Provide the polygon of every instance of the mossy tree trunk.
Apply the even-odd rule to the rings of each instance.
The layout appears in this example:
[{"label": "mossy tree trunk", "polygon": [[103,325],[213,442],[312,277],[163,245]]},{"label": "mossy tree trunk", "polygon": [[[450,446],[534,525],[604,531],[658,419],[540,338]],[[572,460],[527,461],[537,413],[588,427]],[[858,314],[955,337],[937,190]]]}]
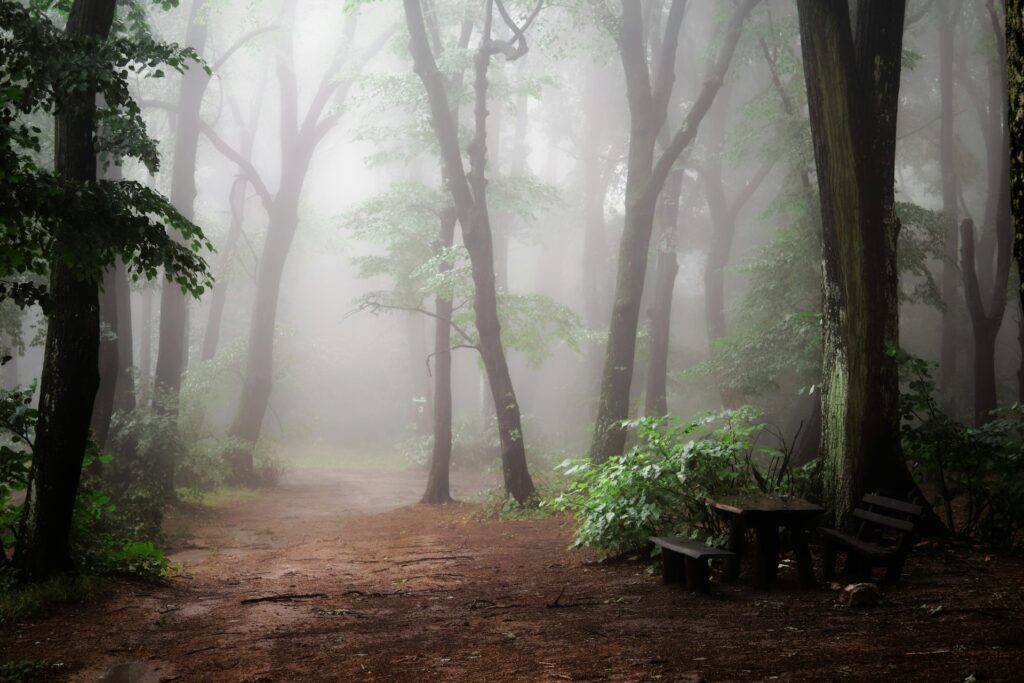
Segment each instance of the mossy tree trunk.
[{"label": "mossy tree trunk", "polygon": [[1014,240],[1014,252],[1017,262],[1020,289],[1018,293],[1020,319],[1018,337],[1021,356],[1021,364],[1018,371],[1018,385],[1019,401],[1024,404],[1024,0],[1008,0],[1006,7],[1006,31],[1009,97],[1008,108],[1008,124],[1010,139],[1012,213],[1015,219]]},{"label": "mossy tree trunk", "polygon": [[822,426],[823,490],[828,508],[840,522],[866,491],[881,490],[904,496],[915,488],[901,453],[898,367],[888,348],[898,345],[899,302],[896,256],[899,225],[894,209],[894,160],[905,2],[901,0],[862,0],[857,6],[856,26],[851,26],[850,9],[846,1],[798,0],[801,41],[822,214],[824,276]]}]

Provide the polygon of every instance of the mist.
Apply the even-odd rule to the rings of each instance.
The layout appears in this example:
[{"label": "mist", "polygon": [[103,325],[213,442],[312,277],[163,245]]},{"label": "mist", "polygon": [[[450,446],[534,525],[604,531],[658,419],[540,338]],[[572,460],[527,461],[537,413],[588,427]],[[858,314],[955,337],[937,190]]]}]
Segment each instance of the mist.
[{"label": "mist", "polygon": [[[74,0],[69,3],[5,2],[5,145],[0,283],[0,447],[0,586],[13,586],[95,566],[100,575],[154,574],[174,593],[185,576],[226,606],[346,598],[359,603],[318,606],[317,616],[363,617],[374,599],[401,601],[436,591],[475,609],[516,610],[534,591],[548,608],[608,604],[659,554],[696,552],[704,577],[685,581],[696,592],[718,583],[739,577],[739,556],[756,552],[756,589],[788,581],[813,588],[816,561],[828,587],[835,569],[834,541],[808,541],[819,520],[841,530],[873,494],[901,505],[914,532],[1002,552],[1019,552],[1024,516],[1004,482],[1019,482],[1024,394],[1024,346],[1016,143],[1014,3],[913,0],[894,2],[630,0],[189,0],[161,3]],[[786,527],[781,547],[798,561],[780,564],[776,526],[744,550],[744,528],[721,517],[728,495],[801,502],[809,527]],[[398,680],[408,662],[377,641],[397,626],[370,609],[376,635],[358,641],[382,680]],[[500,656],[493,672],[460,663],[462,680],[537,680]],[[754,646],[746,659],[714,661],[722,681],[764,676]],[[127,663],[74,650],[75,671],[112,676]],[[956,591],[956,577],[920,552],[911,572]],[[281,655],[223,670],[282,681]],[[136,673],[199,676],[175,651]],[[485,582],[479,562],[496,573],[529,567],[519,589]],[[509,643],[555,613],[508,622]],[[592,675],[553,652],[541,652],[578,681]],[[898,580],[911,546],[899,545],[886,578]],[[824,680],[837,673],[800,664],[797,677]],[[612,678],[652,673],[651,667],[620,664]],[[663,582],[681,581],[684,573],[664,558]],[[849,665],[861,675],[881,672],[855,656]],[[890,626],[902,635],[913,615],[900,613]],[[194,646],[216,640],[201,630],[188,632]],[[337,675],[321,662],[304,676]],[[821,608],[805,591],[799,609]]]}]

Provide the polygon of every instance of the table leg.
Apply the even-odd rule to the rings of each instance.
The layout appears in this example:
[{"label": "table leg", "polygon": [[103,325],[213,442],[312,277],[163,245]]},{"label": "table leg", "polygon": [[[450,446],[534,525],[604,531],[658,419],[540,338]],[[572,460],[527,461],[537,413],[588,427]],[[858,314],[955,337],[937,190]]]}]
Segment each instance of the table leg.
[{"label": "table leg", "polygon": [[793,525],[788,528],[797,564],[801,588],[813,588],[816,583],[811,555],[808,544],[809,529],[801,525]]},{"label": "table leg", "polygon": [[741,567],[741,559],[744,549],[745,527],[740,516],[731,514],[729,522],[729,528],[728,549],[735,555],[726,561],[726,578],[731,581],[739,578]]},{"label": "table leg", "polygon": [[761,524],[756,527],[757,543],[757,552],[755,584],[760,588],[767,588],[776,577],[779,558],[779,527],[775,524]]}]

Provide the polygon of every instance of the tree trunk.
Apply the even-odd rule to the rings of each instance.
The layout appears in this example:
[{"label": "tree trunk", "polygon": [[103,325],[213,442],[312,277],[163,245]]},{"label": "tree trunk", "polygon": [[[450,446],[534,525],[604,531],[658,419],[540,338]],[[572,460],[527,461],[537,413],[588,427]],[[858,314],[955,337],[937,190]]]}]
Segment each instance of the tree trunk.
[{"label": "tree trunk", "polygon": [[961,266],[967,309],[971,319],[974,341],[974,419],[978,426],[992,419],[992,413],[997,407],[995,356],[996,342],[1005,310],[1008,272],[1008,253],[1011,246],[1003,241],[998,243],[1001,268],[997,269],[995,287],[987,310],[982,298],[976,261],[974,227],[971,219],[965,219],[961,224]]},{"label": "tree trunk", "polygon": [[827,506],[841,523],[866,491],[882,490],[904,495],[916,489],[901,454],[898,373],[895,359],[886,349],[898,345],[898,274],[896,259],[899,224],[894,211],[894,176],[895,142],[905,1],[901,0],[863,0],[858,3],[856,34],[851,30],[848,3],[798,0],[803,58],[822,209],[824,265],[822,433],[823,489]]},{"label": "tree trunk", "polygon": [[236,254],[238,242],[241,236],[245,218],[245,195],[248,185],[244,177],[239,177],[232,186],[229,196],[231,219],[229,231],[221,258],[220,275],[214,283],[211,293],[210,305],[203,342],[201,359],[205,362],[210,360],[215,356],[219,343],[224,310],[227,298],[227,291],[229,280],[227,273]]},{"label": "tree trunk", "polygon": [[953,8],[958,6],[940,7],[939,45],[940,79],[940,159],[944,231],[944,257],[942,265],[942,299],[943,303],[940,360],[940,387],[945,410],[952,415],[956,413],[957,339],[960,327],[960,311],[958,261],[958,239],[957,180],[954,155],[954,126],[955,122],[953,77],[954,39],[956,20]]},{"label": "tree trunk", "polygon": [[645,414],[649,416],[663,416],[668,414],[667,391],[668,358],[671,333],[671,319],[675,280],[679,269],[676,250],[680,198],[684,176],[682,170],[673,171],[668,180],[668,192],[660,204],[659,219],[662,234],[655,269],[653,302],[649,311],[649,355],[645,385]]},{"label": "tree trunk", "polygon": [[718,93],[739,39],[743,23],[757,0],[746,0],[737,7],[726,27],[717,59],[697,98],[670,144],[656,161],[654,149],[659,130],[665,122],[674,79],[674,66],[684,5],[680,0],[673,0],[666,23],[665,35],[659,52],[656,79],[652,88],[644,37],[642,7],[632,0],[623,0],[620,51],[626,77],[630,114],[630,130],[624,228],[619,252],[617,277],[597,415],[590,456],[597,463],[623,452],[626,435],[620,424],[629,416],[630,387],[635,363],[637,329],[647,268],[647,259],[658,197],[675,162],[696,135],[697,129]]},{"label": "tree trunk", "polygon": [[[609,305],[607,287],[609,260],[605,214],[605,202],[608,184],[604,168],[606,164],[600,157],[605,131],[605,93],[601,70],[593,64],[589,69],[586,97],[587,101],[585,121],[587,128],[586,146],[581,157],[583,183],[584,225],[582,264],[582,289],[584,301],[584,318],[589,330],[601,330],[607,328]],[[592,386],[595,390],[599,387],[603,360],[600,345],[596,343],[588,343],[587,349],[588,387]]]},{"label": "tree trunk", "polygon": [[104,273],[99,299],[100,323],[101,327],[98,355],[98,370],[100,381],[93,405],[90,427],[95,444],[100,451],[105,447],[114,409],[115,395],[119,372],[119,341],[116,335],[119,329],[117,303],[116,280],[114,271],[110,270]]},{"label": "tree trunk", "polygon": [[[188,220],[194,218],[194,204],[197,193],[195,181],[196,162],[200,127],[200,111],[209,76],[202,68],[194,65],[183,74],[176,119],[174,160],[170,199],[175,208]],[[175,420],[178,412],[177,400],[187,360],[187,299],[180,286],[168,279],[164,281],[161,296],[158,351],[155,383],[159,407]],[[203,54],[207,37],[207,22],[201,14],[208,0],[194,0],[185,37],[185,45]],[[170,491],[173,486],[173,466],[161,456],[158,475],[165,478],[164,486]]]},{"label": "tree trunk", "polygon": [[[450,322],[453,310],[452,301],[437,296],[436,303],[434,366],[433,446],[430,470],[425,493],[421,502],[428,504],[440,504],[452,501],[450,490],[450,463],[452,447],[452,422],[451,327]],[[446,209],[441,218],[437,252],[453,246],[456,217],[454,208]]]},{"label": "tree trunk", "polygon": [[[78,490],[94,399],[98,387],[99,311],[98,286],[94,281],[80,279],[74,266],[55,261],[51,268],[47,335],[40,388],[39,410],[31,475],[14,562],[26,576],[40,578],[71,567],[70,537],[74,505]],[[55,121],[55,173],[72,182],[91,183],[96,181],[96,158],[94,146],[94,91],[85,90],[78,108],[58,114]],[[113,21],[116,0],[74,0],[65,30],[68,36],[107,38]],[[76,231],[79,226],[63,226],[61,231]]]},{"label": "tree trunk", "polygon": [[141,309],[140,313],[141,323],[140,331],[139,374],[144,386],[148,386],[152,379],[152,351],[153,329],[153,290],[148,286],[141,291]]},{"label": "tree trunk", "polygon": [[479,349],[487,374],[498,421],[505,491],[522,504],[534,496],[534,486],[527,467],[520,412],[513,387],[500,335],[500,324],[497,313],[493,242],[486,200],[486,165],[487,72],[490,61],[492,1],[486,4],[486,15],[480,47],[475,55],[475,137],[470,147],[471,169],[468,182],[463,163],[455,120],[449,107],[444,78],[438,69],[429,45],[419,0],[403,0],[416,72],[424,83],[431,109],[431,120],[441,149],[445,180],[452,195],[466,248],[470,256],[474,285],[474,309],[479,339]]},{"label": "tree trunk", "polygon": [[1011,175],[1012,211],[1014,218],[1014,253],[1017,260],[1019,283],[1018,297],[1020,309],[1019,340],[1021,359],[1018,374],[1019,401],[1024,405],[1024,114],[1024,28],[1024,3],[1020,0],[1008,0],[1006,8],[1006,23],[1009,105],[1008,126],[1010,137],[1012,171]]},{"label": "tree trunk", "polygon": [[294,172],[281,175],[290,186],[279,191],[271,213],[267,237],[257,272],[257,287],[249,336],[247,363],[240,407],[229,433],[247,443],[246,447],[235,452],[229,458],[233,470],[232,479],[238,483],[251,483],[253,476],[253,449],[260,435],[272,388],[273,366],[273,351],[276,316],[284,267],[298,224],[298,203],[308,159],[304,152],[296,150],[296,154],[306,160],[299,171],[286,161],[282,170]]},{"label": "tree trunk", "polygon": [[134,349],[132,323],[130,284],[124,262],[119,257],[114,270],[114,283],[117,312],[117,360],[118,366],[113,407],[115,411],[130,412],[136,408],[134,365]]},{"label": "tree trunk", "polygon": [[410,423],[414,426],[416,435],[429,435],[432,430],[432,410],[430,373],[426,365],[428,357],[424,315],[410,312],[405,314],[406,330],[409,340],[409,355],[411,388],[410,415]]}]

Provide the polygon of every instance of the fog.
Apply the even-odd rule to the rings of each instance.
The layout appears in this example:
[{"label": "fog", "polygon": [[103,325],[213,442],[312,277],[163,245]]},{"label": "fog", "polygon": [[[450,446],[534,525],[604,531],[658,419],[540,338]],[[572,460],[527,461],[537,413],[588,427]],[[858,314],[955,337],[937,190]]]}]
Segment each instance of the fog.
[{"label": "fog", "polygon": [[[213,296],[189,302],[182,408],[207,436],[229,433],[248,388],[244,380],[259,278],[273,221],[288,221],[287,194],[297,194],[294,239],[279,240],[272,250],[284,263],[273,322],[272,390],[258,434],[286,465],[409,459],[431,434],[434,297],[397,241],[412,219],[391,192],[413,185],[444,199],[442,173],[423,85],[414,73],[402,4],[370,1],[350,12],[340,0],[184,0],[173,11],[148,10],[155,35],[184,44],[190,23],[208,32],[197,51],[215,71],[203,90],[195,171],[194,221],[214,243],[211,272],[227,293],[215,357],[202,361]],[[544,306],[502,321],[513,383],[522,412],[528,454],[584,455],[593,429],[625,207],[630,115],[616,37],[617,6],[568,2],[546,4],[525,33],[529,51],[513,62],[496,53],[491,62],[487,153],[498,292],[546,297]],[[778,318],[820,308],[820,290],[800,284],[820,276],[820,256],[795,263],[777,298],[764,280],[780,273],[757,270],[788,244],[805,248],[814,231],[797,231],[807,209],[793,206],[802,174],[815,184],[795,6],[772,0],[753,10],[721,90],[676,167],[679,214],[674,226],[655,225],[650,248],[631,391],[632,415],[642,414],[659,253],[676,254],[667,371],[667,411],[686,417],[727,404],[753,403],[788,435],[812,418],[802,400],[813,387],[785,347],[765,378],[730,388],[709,360],[708,258],[723,258],[724,329],[717,332],[735,341]],[[897,148],[897,200],[941,213],[939,27],[943,3],[911,2],[908,14]],[[967,2],[960,15],[955,46],[954,127],[959,213],[984,226],[991,194],[983,128],[993,40],[983,2]],[[692,107],[717,54],[732,3],[689,2],[682,22],[666,136]],[[162,168],[153,177],[137,162],[125,161],[123,175],[173,195],[176,141],[188,123],[179,110],[184,77],[172,71],[136,83],[147,127],[161,148]],[[456,348],[451,362],[456,449],[489,449],[497,466],[494,408],[480,356],[473,348]],[[479,23],[461,53],[455,45],[463,16],[478,23],[479,3],[437,1],[425,5],[447,50],[438,60],[449,73],[460,60],[467,66],[459,105],[465,152],[472,132],[472,52],[479,42]],[[151,384],[160,346],[160,281],[132,285],[135,374],[142,387]],[[934,362],[940,358],[941,308],[918,297],[902,307],[901,345]],[[1012,301],[996,345],[1000,403],[1016,395],[1018,315]],[[970,327],[963,316],[958,323],[955,409],[963,415],[971,410]],[[428,314],[367,304],[411,282]],[[658,51],[668,3],[644,2],[648,49]],[[908,293],[928,274],[941,279],[941,246],[931,242],[920,269],[903,280]],[[22,384],[40,373],[41,347],[26,348],[15,369]],[[736,229],[723,246],[712,205],[720,195]],[[798,109],[798,122],[784,120],[778,86]],[[534,3],[508,2],[513,17],[525,20]],[[463,313],[472,324],[471,293],[462,292]],[[376,202],[376,224],[366,227],[367,202]],[[495,36],[510,36],[505,23],[496,20]],[[309,115],[314,125],[296,137],[298,131]],[[240,180],[244,198],[231,205]],[[395,281],[401,267],[410,282]]]}]

